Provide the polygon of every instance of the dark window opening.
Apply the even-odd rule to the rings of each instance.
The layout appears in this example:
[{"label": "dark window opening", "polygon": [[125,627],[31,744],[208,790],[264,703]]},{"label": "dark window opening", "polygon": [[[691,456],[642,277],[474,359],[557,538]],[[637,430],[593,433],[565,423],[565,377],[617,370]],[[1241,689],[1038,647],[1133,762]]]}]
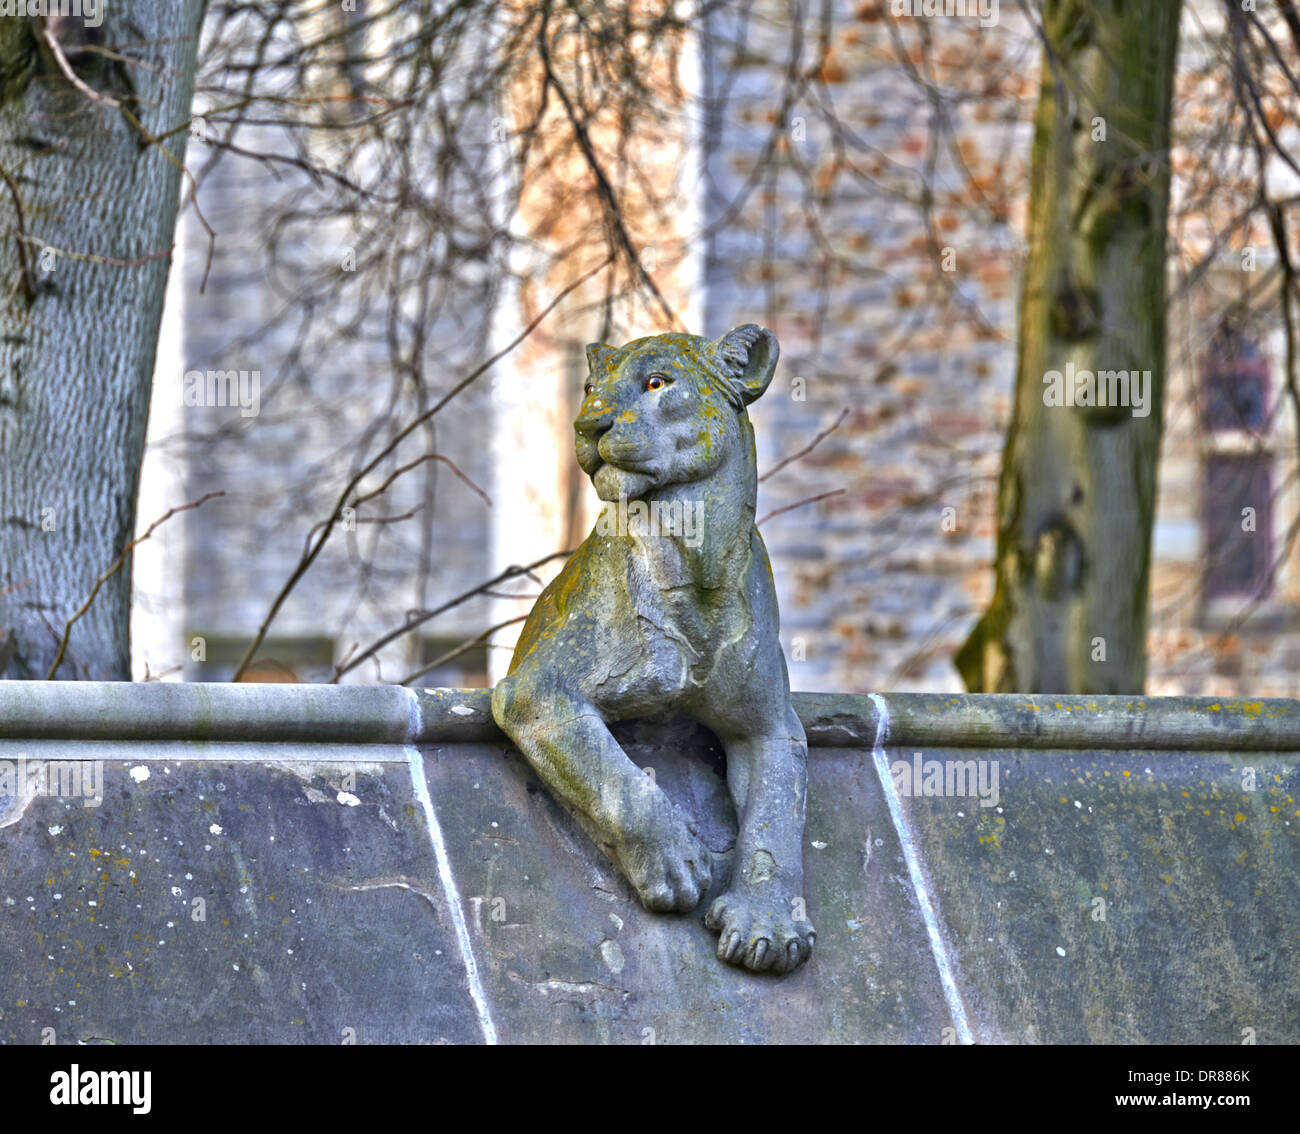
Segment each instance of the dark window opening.
[{"label": "dark window opening", "polygon": [[[261,644],[253,660],[245,671],[242,681],[268,683],[316,683],[329,680],[334,671],[334,642],[331,638],[311,636],[268,636]],[[247,649],[251,638],[206,634],[202,631],[193,631],[185,640],[186,651],[196,669],[194,679],[200,681],[229,681]]]},{"label": "dark window opening", "polygon": [[1257,345],[1243,332],[1226,324],[1215,336],[1210,345],[1203,369],[1203,410],[1205,427],[1211,430],[1259,430],[1264,427],[1267,414],[1268,382],[1267,361]]},{"label": "dark window opening", "polygon": [[1214,455],[1207,459],[1204,470],[1203,497],[1207,551],[1204,586],[1206,598],[1240,595],[1262,595],[1267,587],[1271,567],[1272,497],[1271,458],[1266,455]]}]

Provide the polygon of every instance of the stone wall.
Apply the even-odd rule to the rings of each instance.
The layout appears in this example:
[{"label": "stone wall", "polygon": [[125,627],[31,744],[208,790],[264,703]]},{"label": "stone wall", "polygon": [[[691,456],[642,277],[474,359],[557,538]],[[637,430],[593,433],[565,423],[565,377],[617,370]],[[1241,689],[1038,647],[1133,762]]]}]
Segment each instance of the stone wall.
[{"label": "stone wall", "polygon": [[[805,857],[808,911],[819,933],[813,958],[790,977],[750,974],[718,962],[700,911],[682,916],[651,915],[492,725],[485,691],[346,687],[10,682],[0,694],[0,1043],[831,1043],[1140,1043],[1300,1043],[1300,860],[1300,703],[1100,697],[1078,704],[1025,697],[795,695],[811,743]],[[697,819],[704,838],[728,866],[736,822],[722,777],[723,755],[711,734],[679,723],[618,726],[624,749]],[[59,768],[42,782],[58,789],[19,794],[34,768]],[[943,788],[926,788],[935,765]]]}]

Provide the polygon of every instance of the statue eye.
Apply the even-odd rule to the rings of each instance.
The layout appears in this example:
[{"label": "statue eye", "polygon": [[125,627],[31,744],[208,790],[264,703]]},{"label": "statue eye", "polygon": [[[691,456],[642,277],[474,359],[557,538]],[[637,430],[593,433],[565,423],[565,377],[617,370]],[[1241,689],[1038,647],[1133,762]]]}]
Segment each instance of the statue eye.
[{"label": "statue eye", "polygon": [[667,376],[662,374],[657,373],[650,376],[647,385],[647,390],[658,390],[664,387],[668,382]]}]

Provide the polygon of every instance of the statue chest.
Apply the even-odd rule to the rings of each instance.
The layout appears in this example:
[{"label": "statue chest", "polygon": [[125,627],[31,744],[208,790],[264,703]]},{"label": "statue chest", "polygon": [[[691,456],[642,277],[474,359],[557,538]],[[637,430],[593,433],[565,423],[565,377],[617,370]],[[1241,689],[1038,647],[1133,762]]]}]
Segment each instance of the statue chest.
[{"label": "statue chest", "polygon": [[665,702],[666,707],[677,708],[710,681],[720,659],[737,651],[754,648],[750,607],[740,587],[704,588],[685,578],[676,586],[662,587],[662,580],[634,568],[628,572],[628,610],[635,616],[633,635],[635,661],[628,669],[623,682],[629,693],[643,692]]}]

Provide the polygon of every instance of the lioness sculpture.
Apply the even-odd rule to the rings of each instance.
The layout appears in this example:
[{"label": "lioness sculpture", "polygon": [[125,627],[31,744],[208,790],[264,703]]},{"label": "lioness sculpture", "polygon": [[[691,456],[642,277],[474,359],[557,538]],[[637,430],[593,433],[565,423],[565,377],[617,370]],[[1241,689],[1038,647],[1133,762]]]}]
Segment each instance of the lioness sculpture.
[{"label": "lioness sculpture", "polygon": [[678,333],[643,338],[620,347],[588,346],[590,377],[575,425],[577,457],[606,506],[594,530],[538,599],[521,634],[508,674],[493,690],[492,714],[553,793],[568,806],[651,911],[694,910],[712,884],[715,863],[691,818],[626,756],[605,722],[683,714],[714,730],[726,752],[728,787],[740,819],[733,877],[709,909],[704,923],[719,934],[718,958],[758,971],[789,972],[809,958],[816,936],[805,912],[802,863],[807,747],[803,728],[792,708],[770,564],[755,522],[757,480],[753,432],[745,407],[765,392],[780,353],[773,333],[748,323],[714,341]]}]

